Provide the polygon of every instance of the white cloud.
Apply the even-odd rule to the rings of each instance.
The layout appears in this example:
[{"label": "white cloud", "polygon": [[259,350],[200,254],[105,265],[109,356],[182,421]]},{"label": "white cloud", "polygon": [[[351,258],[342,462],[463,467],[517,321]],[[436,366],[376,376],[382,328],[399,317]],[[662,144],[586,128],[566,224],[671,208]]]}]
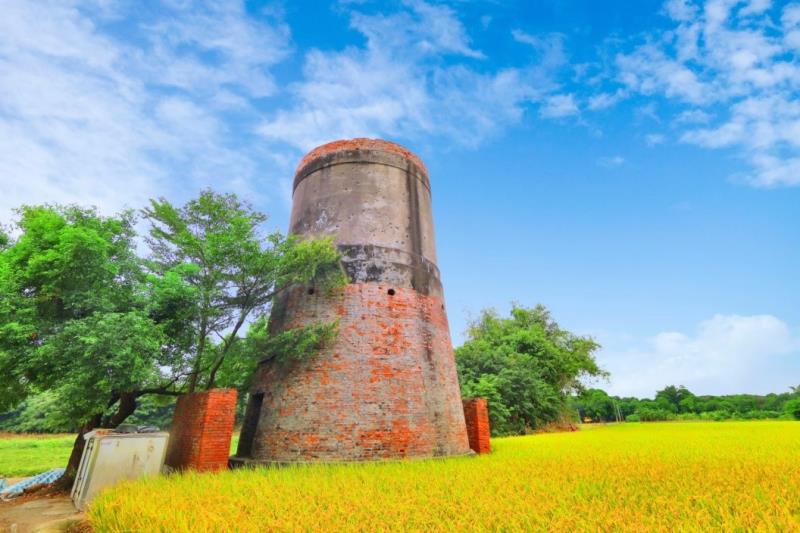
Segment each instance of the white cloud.
[{"label": "white cloud", "polygon": [[800,49],[800,4],[789,4],[784,8],[781,19],[781,23],[784,31],[784,43],[786,47],[796,52]]},{"label": "white cloud", "polygon": [[[604,108],[610,94],[640,95],[665,98],[685,108],[671,122],[683,130],[680,139],[707,148],[735,148],[749,164],[750,170],[736,177],[754,186],[767,187],[799,185],[800,181],[795,175],[800,154],[800,67],[795,58],[800,44],[800,4],[792,3],[778,7],[768,0],[670,0],[664,3],[664,13],[673,21],[673,28],[667,32],[649,35],[644,43],[627,52],[618,54],[615,59],[616,81],[621,87],[616,94],[606,88],[589,100],[589,109]],[[692,124],[707,124],[701,128]]]},{"label": "white cloud", "polygon": [[659,145],[665,143],[665,136],[662,134],[655,133],[653,134],[649,134],[645,135],[645,143],[651,147]]},{"label": "white cloud", "polygon": [[697,9],[690,0],[669,0],[665,2],[664,7],[669,16],[675,20],[688,21],[695,17]]},{"label": "white cloud", "polygon": [[527,104],[540,101],[557,88],[550,74],[565,63],[560,35],[538,37],[516,30],[512,37],[532,48],[533,56],[529,67],[492,69],[483,64],[484,54],[473,47],[465,29],[452,8],[413,0],[397,12],[366,15],[355,9],[350,16],[350,27],[367,38],[364,46],[332,51],[311,50],[305,54],[302,80],[291,87],[294,105],[275,112],[259,125],[258,132],[274,143],[285,143],[304,151],[331,139],[360,136],[383,136],[393,138],[442,138],[467,146],[474,146],[522,119]]},{"label": "white cloud", "polygon": [[[247,96],[264,97],[275,92],[275,83],[266,68],[283,60],[288,54],[289,29],[284,23],[259,24],[245,12],[243,5],[236,2],[221,3],[209,1],[204,4],[186,4],[175,10],[172,17],[160,17],[152,24],[144,26],[146,38],[151,42],[146,56],[140,56],[142,70],[162,84],[177,87],[199,94],[206,92],[216,93],[223,88],[234,88]],[[208,55],[219,57],[219,62],[207,60]]]},{"label": "white cloud", "polygon": [[760,14],[769,9],[772,4],[772,0],[748,0],[742,8],[740,9],[739,14],[741,16],[745,16],[749,15]]},{"label": "white cloud", "polygon": [[[252,20],[238,3],[200,3],[189,7],[177,2],[165,9],[154,23],[139,10],[86,1],[32,2],[13,0],[4,2],[0,28],[0,184],[4,194],[0,200],[0,220],[11,217],[10,209],[23,203],[74,202],[99,205],[105,211],[143,204],[149,196],[162,195],[186,197],[195,193],[198,187],[212,184],[225,189],[247,190],[256,164],[251,155],[231,142],[228,118],[222,109],[248,110],[251,100],[271,93],[276,87],[267,69],[288,54],[288,30],[280,23],[269,24]],[[125,21],[125,38],[106,30]]]},{"label": "white cloud", "polygon": [[636,118],[640,121],[651,120],[660,124],[661,120],[659,114],[657,105],[653,102],[648,103],[648,104],[637,107],[634,111]]},{"label": "white cloud", "polygon": [[576,115],[580,112],[579,111],[577,104],[573,95],[569,94],[558,94],[546,98],[540,109],[540,115],[546,118],[559,118]]},{"label": "white cloud", "polygon": [[711,89],[707,84],[700,80],[694,72],[680,62],[669,57],[660,47],[653,44],[648,44],[640,47],[630,54],[620,54],[616,59],[616,63],[619,70],[619,81],[630,91],[639,92],[646,95],[662,94],[688,103],[697,104],[709,101],[713,96]]},{"label": "white cloud", "polygon": [[744,124],[738,121],[733,121],[714,129],[706,129],[692,130],[687,132],[682,136],[682,140],[709,148],[720,148],[740,143],[746,134]]},{"label": "white cloud", "polygon": [[711,121],[713,117],[711,114],[699,109],[692,109],[683,111],[676,116],[674,120],[675,124],[686,124],[707,123]]},{"label": "white cloud", "polygon": [[619,155],[612,156],[602,157],[597,160],[597,165],[607,168],[612,168],[619,167],[625,164],[626,161],[625,158]]},{"label": "white cloud", "polygon": [[745,316],[720,314],[701,322],[692,333],[673,331],[660,333],[633,347],[630,341],[614,342],[602,350],[599,360],[612,373],[610,389],[614,394],[652,397],[655,391],[671,384],[684,385],[697,394],[715,394],[780,392],[797,383],[800,369],[800,333],[791,329],[786,323],[771,315],[757,315]]},{"label": "white cloud", "polygon": [[599,110],[606,109],[613,106],[626,97],[626,93],[622,89],[614,92],[606,92],[593,95],[589,97],[587,107],[591,110]]},{"label": "white cloud", "polygon": [[692,129],[683,133],[682,140],[709,148],[740,147],[745,149],[753,171],[740,178],[755,186],[766,187],[800,185],[800,173],[798,173],[798,161],[800,161],[800,99],[793,99],[777,95],[762,95],[742,100],[731,106],[731,115],[726,122],[711,127]]},{"label": "white cloud", "polygon": [[756,154],[752,160],[756,170],[754,176],[744,176],[754,185],[766,187],[772,187],[778,185],[800,185],[800,157],[783,158],[779,158],[766,154]]},{"label": "white cloud", "polygon": [[[422,49],[433,53],[446,52],[474,58],[485,58],[484,54],[472,48],[469,43],[469,39],[465,30],[452,9],[443,5],[433,5],[420,0],[412,0],[406,2],[416,14],[422,25],[412,29],[414,22],[410,17],[403,21],[409,23],[409,27],[399,27],[395,25],[397,21],[392,17],[385,17],[387,25],[382,28],[375,24],[375,17],[365,17],[356,15],[354,25],[363,33],[372,39],[386,39],[387,35],[397,36],[402,30],[410,30],[408,36]],[[401,38],[397,43],[402,45],[411,42]],[[358,24],[359,17],[365,24]]]},{"label": "white cloud", "polygon": [[532,48],[536,55],[537,62],[541,65],[545,67],[557,68],[567,63],[568,58],[564,48],[565,37],[557,33],[552,33],[542,36],[530,34],[518,29],[514,29],[511,33],[514,40],[520,43],[527,45]]}]

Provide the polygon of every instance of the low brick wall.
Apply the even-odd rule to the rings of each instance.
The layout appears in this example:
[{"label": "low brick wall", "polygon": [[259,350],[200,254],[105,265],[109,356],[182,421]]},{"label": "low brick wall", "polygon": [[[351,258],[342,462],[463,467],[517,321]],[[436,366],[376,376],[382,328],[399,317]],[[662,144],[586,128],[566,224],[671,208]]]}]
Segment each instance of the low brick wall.
[{"label": "low brick wall", "polygon": [[165,463],[169,466],[178,469],[194,469],[200,471],[227,469],[229,452],[235,419],[237,393],[236,389],[212,389],[214,390],[185,394],[178,398],[173,419]]},{"label": "low brick wall", "polygon": [[491,452],[490,441],[490,428],[487,401],[483,398],[463,399],[464,412],[470,448],[477,454],[485,454]]}]

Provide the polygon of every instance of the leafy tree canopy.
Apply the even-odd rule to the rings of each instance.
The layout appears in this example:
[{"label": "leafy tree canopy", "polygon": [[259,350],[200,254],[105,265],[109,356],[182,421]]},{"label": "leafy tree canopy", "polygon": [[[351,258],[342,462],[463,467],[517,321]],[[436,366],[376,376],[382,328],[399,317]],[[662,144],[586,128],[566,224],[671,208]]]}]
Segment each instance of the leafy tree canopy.
[{"label": "leafy tree canopy", "polygon": [[[122,380],[142,378],[142,368],[151,368],[160,354],[161,331],[147,315],[144,277],[134,252],[133,218],[130,212],[114,217],[101,217],[94,210],[73,207],[25,207],[20,212],[20,237],[0,254],[0,408],[10,408],[31,392],[59,389],[65,397],[56,410],[71,410],[73,415],[85,417],[78,406],[90,404],[93,412],[103,412],[109,399],[108,390],[123,387]],[[105,361],[114,361],[113,374],[102,366]],[[102,389],[104,398],[99,402],[93,393]],[[109,387],[100,389],[94,383],[101,383]]]},{"label": "leafy tree canopy", "polygon": [[500,317],[494,310],[485,310],[469,328],[467,341],[456,350],[456,359],[463,396],[487,397],[493,434],[499,435],[524,432],[558,420],[565,413],[568,394],[583,389],[582,379],[592,377],[602,377],[607,374],[597,364],[594,355],[599,346],[592,338],[578,336],[560,327],[552,318],[548,310],[542,305],[531,308],[514,305],[508,318]]},{"label": "leafy tree canopy", "polygon": [[785,403],[784,408],[786,415],[796,420],[800,420],[800,398],[795,398],[790,400]]},{"label": "leafy tree canopy", "polygon": [[[143,215],[153,225],[147,242],[152,253],[145,259],[138,255],[133,212],[103,217],[95,209],[72,206],[31,206],[19,210],[18,239],[0,234],[0,411],[10,410],[29,397],[48,391],[50,426],[79,425],[82,433],[97,427],[114,427],[134,413],[139,398],[148,394],[174,395],[223,382],[229,386],[244,385],[259,356],[253,351],[262,347],[266,318],[273,296],[294,284],[312,282],[327,288],[344,282],[337,251],[329,239],[303,241],[276,233],[261,235],[260,227],[266,218],[234,196],[205,191],[196,199],[179,208],[164,200],[154,200]],[[300,347],[308,354],[333,331],[333,325],[321,324],[293,331],[294,344],[276,338],[276,349]],[[76,468],[84,440],[79,436],[68,467],[69,474]],[[253,318],[253,339],[241,342],[240,330]]]},{"label": "leafy tree canopy", "polygon": [[205,191],[197,198],[178,208],[164,199],[154,200],[142,213],[153,224],[147,241],[153,254],[147,264],[152,275],[156,315],[166,323],[172,343],[169,348],[179,362],[181,376],[186,376],[186,389],[192,391],[199,386],[210,388],[216,384],[220,369],[239,338],[239,332],[251,316],[265,312],[277,292],[296,283],[312,281],[326,287],[339,285],[346,281],[338,263],[339,256],[330,239],[300,240],[293,236],[286,237],[277,232],[262,237],[258,230],[267,218],[234,196]]},{"label": "leafy tree canopy", "polygon": [[571,407],[577,411],[581,420],[591,419],[591,421],[611,421],[617,419],[617,407],[614,400],[604,390],[594,388],[585,390],[578,396],[579,402],[571,402]]}]

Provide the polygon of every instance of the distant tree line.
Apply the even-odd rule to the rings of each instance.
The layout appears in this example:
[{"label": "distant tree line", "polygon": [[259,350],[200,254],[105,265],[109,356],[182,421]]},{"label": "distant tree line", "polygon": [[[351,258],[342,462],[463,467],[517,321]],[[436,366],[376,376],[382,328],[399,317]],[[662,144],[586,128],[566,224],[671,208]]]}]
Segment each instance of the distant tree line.
[{"label": "distant tree line", "polygon": [[788,418],[800,420],[800,386],[791,388],[788,392],[763,395],[744,394],[722,395],[695,395],[685,387],[670,385],[657,392],[654,399],[640,399],[632,397],[611,396],[601,389],[588,389],[570,398],[570,405],[579,415],[582,420],[597,422],[608,422],[620,420],[631,422],[642,422],[676,420],[708,420],[717,421],[733,419],[747,420]]}]

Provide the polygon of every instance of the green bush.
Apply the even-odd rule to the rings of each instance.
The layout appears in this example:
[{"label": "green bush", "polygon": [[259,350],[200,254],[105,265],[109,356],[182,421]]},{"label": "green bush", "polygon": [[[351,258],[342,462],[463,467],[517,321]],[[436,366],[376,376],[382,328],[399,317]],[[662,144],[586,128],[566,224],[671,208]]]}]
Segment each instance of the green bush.
[{"label": "green bush", "polygon": [[753,410],[742,413],[738,418],[749,420],[761,420],[778,418],[782,414],[776,411],[764,410]]},{"label": "green bush", "polygon": [[641,408],[636,411],[641,421],[645,422],[662,421],[673,420],[677,417],[675,414],[665,409],[649,408]]},{"label": "green bush", "polygon": [[467,340],[456,351],[456,361],[462,393],[465,397],[487,397],[492,435],[523,434],[531,430],[564,420],[569,394],[582,392],[585,378],[607,376],[606,372],[599,368],[593,355],[600,347],[592,338],[578,336],[561,328],[543,306],[528,308],[514,305],[508,318],[502,317],[494,311],[486,310],[470,326]]},{"label": "green bush", "polygon": [[784,412],[791,418],[796,420],[800,420],[800,398],[796,398],[786,402],[784,406]]}]

